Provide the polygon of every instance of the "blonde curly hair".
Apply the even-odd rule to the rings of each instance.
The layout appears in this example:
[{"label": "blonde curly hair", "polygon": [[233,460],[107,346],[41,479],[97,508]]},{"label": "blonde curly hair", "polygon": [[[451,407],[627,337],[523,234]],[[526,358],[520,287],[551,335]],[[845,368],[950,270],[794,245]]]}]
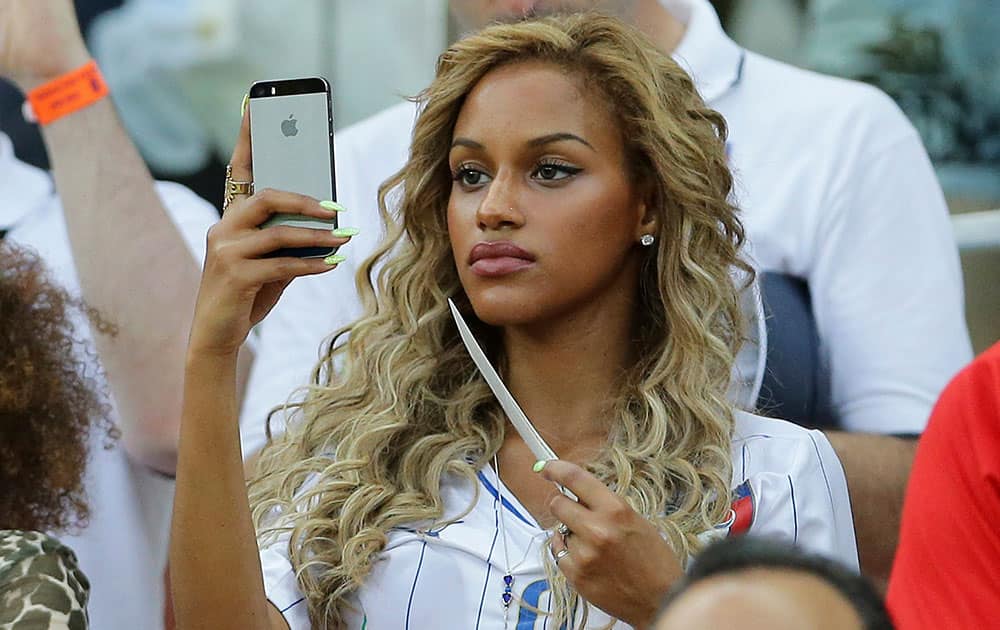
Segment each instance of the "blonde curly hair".
[{"label": "blonde curly hair", "polygon": [[[702,102],[687,74],[639,33],[611,17],[588,13],[492,26],[453,45],[439,58],[435,81],[417,98],[421,105],[406,166],[379,188],[379,205],[389,236],[357,273],[365,315],[331,336],[304,402],[287,405],[288,429],[265,448],[249,492],[262,546],[288,535],[290,557],[315,627],[343,627],[350,595],[363,584],[394,526],[441,522],[444,513],[440,485],[445,475],[457,475],[474,484],[475,475],[501,447],[507,421],[462,345],[446,302],[452,296],[466,314],[471,311],[452,257],[445,215],[453,180],[447,162],[454,126],[467,95],[484,76],[499,67],[527,61],[554,64],[604,100],[619,123],[632,178],[647,189],[658,220],[657,246],[648,253],[641,268],[636,357],[617,391],[606,449],[586,466],[639,513],[652,520],[682,559],[699,549],[698,534],[725,520],[729,507],[733,414],[726,393],[744,325],[733,270],[750,279],[754,274],[739,255],[745,232],[728,197],[733,182],[725,160],[725,119]],[[551,591],[553,628],[569,620],[578,597],[544,554]],[[472,317],[474,330],[501,371],[506,363],[496,332]]]}]

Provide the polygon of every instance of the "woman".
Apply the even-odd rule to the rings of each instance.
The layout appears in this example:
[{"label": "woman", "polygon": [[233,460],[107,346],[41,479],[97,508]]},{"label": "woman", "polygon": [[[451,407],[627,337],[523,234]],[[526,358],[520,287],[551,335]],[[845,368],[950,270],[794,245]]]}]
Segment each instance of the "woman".
[{"label": "woman", "polygon": [[3,627],[84,630],[88,627],[87,608],[89,582],[78,566],[74,552],[46,533],[86,526],[88,508],[83,488],[90,432],[99,429],[115,434],[108,418],[108,408],[74,338],[71,313],[84,307],[53,282],[36,253],[0,240],[0,450],[0,623]]},{"label": "woman", "polygon": [[[733,411],[725,394],[743,323],[731,274],[751,272],[738,256],[744,233],[728,198],[732,182],[724,158],[725,121],[703,105],[688,77],[643,38],[614,19],[591,14],[492,27],[455,45],[443,55],[414,131],[409,162],[382,190],[380,204],[391,233],[359,278],[367,313],[332,339],[307,400],[297,408],[286,433],[266,449],[251,489],[252,512],[244,495],[236,429],[234,370],[237,349],[294,276],[324,272],[342,258],[315,261],[260,258],[280,246],[344,245],[348,239],[290,229],[256,229],[273,212],[319,216],[327,211],[316,200],[269,190],[235,203],[212,232],[190,345],[171,559],[179,625],[244,628],[407,627],[645,627],[702,538],[744,530],[777,533],[857,565],[846,490],[837,459],[821,435]],[[508,424],[461,342],[446,302],[455,299],[525,412],[561,459],[539,463]],[[233,170],[239,180],[250,177],[246,119]],[[390,197],[399,202],[399,223],[387,211]],[[822,490],[794,497],[796,483]],[[579,503],[562,495],[555,483],[573,492]]]}]

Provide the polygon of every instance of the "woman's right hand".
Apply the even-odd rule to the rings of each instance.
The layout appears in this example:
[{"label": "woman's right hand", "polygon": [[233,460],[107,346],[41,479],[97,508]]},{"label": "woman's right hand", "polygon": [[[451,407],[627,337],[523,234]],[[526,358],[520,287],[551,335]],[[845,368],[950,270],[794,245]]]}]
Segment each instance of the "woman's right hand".
[{"label": "woman's right hand", "polygon": [[[249,197],[239,196],[229,205],[220,221],[208,231],[206,255],[189,342],[189,352],[205,352],[218,355],[236,354],[251,329],[269,313],[285,288],[296,277],[328,272],[343,260],[342,256],[314,259],[288,257],[268,258],[263,256],[280,248],[303,247],[332,247],[345,245],[351,237],[337,237],[330,231],[276,225],[261,229],[260,225],[276,213],[296,214],[329,220],[336,212],[320,205],[319,201],[305,195],[272,190],[262,190]],[[248,116],[245,111],[238,140],[231,161],[233,181],[252,181],[252,160]]]}]

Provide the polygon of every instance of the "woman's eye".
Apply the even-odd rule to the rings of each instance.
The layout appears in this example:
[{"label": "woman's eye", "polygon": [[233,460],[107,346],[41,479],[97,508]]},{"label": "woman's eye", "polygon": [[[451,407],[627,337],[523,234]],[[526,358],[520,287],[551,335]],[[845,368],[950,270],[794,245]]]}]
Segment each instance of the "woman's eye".
[{"label": "woman's eye", "polygon": [[538,166],[535,171],[534,176],[539,179],[545,181],[556,181],[565,179],[579,173],[582,169],[565,164],[547,163]]},{"label": "woman's eye", "polygon": [[489,181],[489,177],[483,171],[470,167],[460,167],[455,173],[454,180],[466,187],[474,187],[479,186]]}]

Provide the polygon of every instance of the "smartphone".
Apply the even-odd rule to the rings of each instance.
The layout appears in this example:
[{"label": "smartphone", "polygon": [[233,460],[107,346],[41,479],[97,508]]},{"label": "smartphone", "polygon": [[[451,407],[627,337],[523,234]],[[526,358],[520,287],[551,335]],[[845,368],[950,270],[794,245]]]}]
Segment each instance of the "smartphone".
[{"label": "smartphone", "polygon": [[[322,200],[336,201],[334,149],[334,121],[330,85],[322,76],[257,82],[250,87],[249,107],[254,185],[256,191],[269,188],[303,194]],[[261,228],[278,224],[324,230],[334,230],[338,224],[335,216],[327,220],[291,214],[277,214],[262,224]],[[325,257],[335,252],[337,248],[323,247],[281,249],[271,253],[268,257]]]}]

